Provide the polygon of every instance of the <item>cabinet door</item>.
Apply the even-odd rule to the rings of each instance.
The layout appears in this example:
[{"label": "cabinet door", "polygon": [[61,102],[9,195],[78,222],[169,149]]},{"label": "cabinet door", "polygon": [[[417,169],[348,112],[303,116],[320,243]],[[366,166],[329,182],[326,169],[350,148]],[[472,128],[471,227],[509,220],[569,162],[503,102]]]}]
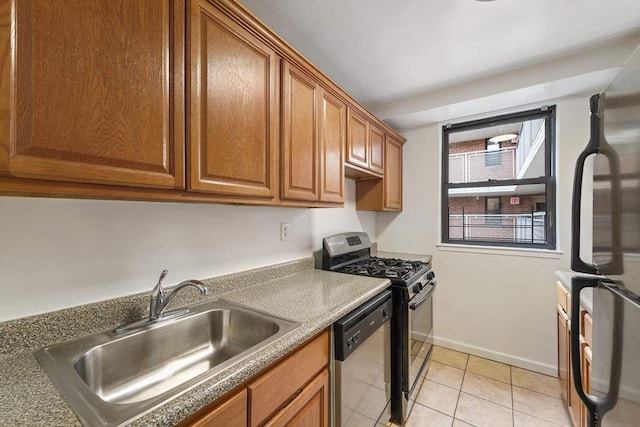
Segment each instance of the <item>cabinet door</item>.
[{"label": "cabinet door", "polygon": [[329,399],[330,395],[329,386],[329,371],[326,369],[304,388],[296,398],[266,423],[266,427],[327,427],[329,424],[328,416],[329,412]]},{"label": "cabinet door", "polygon": [[360,167],[369,168],[368,128],[368,121],[359,114],[350,108],[348,109],[347,148],[347,162]]},{"label": "cabinet door", "polygon": [[186,425],[193,427],[214,427],[218,426],[231,427],[246,427],[247,423],[247,390],[243,389],[232,397],[195,420],[187,422]]},{"label": "cabinet door", "polygon": [[12,33],[2,32],[2,45],[11,46],[13,59],[9,63],[9,49],[3,59],[1,80],[9,84],[1,88],[3,100],[0,115],[0,172],[13,176],[50,180],[167,188],[184,188],[184,2],[176,0],[72,0],[57,4],[44,1],[25,0],[12,2]]},{"label": "cabinet door", "polygon": [[384,161],[385,139],[384,133],[379,129],[373,125],[369,125],[369,169],[372,171],[380,174],[384,173]]},{"label": "cabinet door", "polygon": [[569,319],[567,315],[560,304],[558,304],[557,309],[558,348],[558,374],[561,384],[564,399],[569,405],[569,340],[568,327]]},{"label": "cabinet door", "polygon": [[385,144],[384,185],[385,196],[384,199],[384,206],[385,210],[402,210],[402,144],[388,136],[387,136]]},{"label": "cabinet door", "polygon": [[[575,384],[573,380],[572,370],[573,368],[571,358],[570,343],[569,345],[569,349],[567,352],[569,360],[568,369],[569,382],[568,405],[570,415],[574,426],[580,426],[581,422],[582,402],[579,397],[575,388]],[[570,337],[571,334],[570,321],[569,319],[567,326],[568,336]],[[583,345],[580,347],[583,348]]]},{"label": "cabinet door", "polygon": [[320,195],[320,200],[326,202],[344,203],[344,159],[346,128],[346,105],[340,100],[325,91],[321,91],[319,127],[320,153],[319,159],[320,173],[319,177]]},{"label": "cabinet door", "polygon": [[190,47],[189,82],[190,164],[189,189],[217,194],[266,198],[275,198],[277,187],[276,179],[278,131],[279,126],[277,90],[279,71],[279,59],[273,50],[205,0],[193,0],[191,4],[189,20]]},{"label": "cabinet door", "polygon": [[[585,392],[589,394],[592,392],[591,387],[592,364],[592,360],[591,347],[587,345],[583,349],[582,358],[582,362],[581,369],[582,367],[583,388]],[[586,406],[582,404],[581,425],[583,427],[588,427],[588,421],[589,415]]]},{"label": "cabinet door", "polygon": [[283,60],[282,99],[283,118],[282,123],[282,157],[281,161],[282,181],[282,198],[288,199],[318,201],[318,145],[317,106],[319,87],[315,81],[298,69]]},{"label": "cabinet door", "polygon": [[292,354],[255,380],[248,384],[250,413],[249,426],[260,426],[288,402],[291,398],[320,372],[325,369],[329,361],[329,338],[328,333],[324,332]]}]

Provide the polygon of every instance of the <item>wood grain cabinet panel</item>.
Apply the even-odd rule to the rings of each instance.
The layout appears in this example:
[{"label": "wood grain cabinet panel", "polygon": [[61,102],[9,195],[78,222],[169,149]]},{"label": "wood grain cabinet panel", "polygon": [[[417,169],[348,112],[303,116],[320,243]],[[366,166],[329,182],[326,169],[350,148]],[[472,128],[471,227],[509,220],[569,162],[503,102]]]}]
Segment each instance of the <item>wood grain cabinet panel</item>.
[{"label": "wood grain cabinet panel", "polygon": [[320,185],[320,201],[342,203],[344,202],[344,159],[346,132],[346,114],[347,108],[344,102],[326,91],[321,90],[319,129],[320,133],[320,159],[319,163],[320,171],[319,179]]},{"label": "wood grain cabinet panel", "polygon": [[387,135],[385,143],[384,184],[384,190],[385,194],[384,201],[384,206],[385,210],[402,210],[402,193],[403,189],[402,184],[402,144]]},{"label": "wood grain cabinet panel", "polygon": [[277,151],[279,120],[277,90],[279,71],[279,58],[274,50],[205,0],[193,0],[191,4],[189,20],[190,47],[189,82],[190,175],[188,180],[190,190],[226,195],[272,198],[277,194]]},{"label": "wood grain cabinet panel", "polygon": [[3,17],[9,19],[8,10],[12,8],[13,33],[2,32],[2,95],[9,105],[4,104],[0,120],[3,129],[0,141],[0,173],[11,176],[49,180],[166,188],[184,188],[184,2],[176,0],[69,0],[58,6],[46,1],[27,0],[11,2],[3,0]]},{"label": "wood grain cabinet panel", "polygon": [[329,385],[329,372],[326,368],[322,373],[317,376],[310,384],[306,386],[296,398],[265,424],[266,427],[328,427],[329,401],[330,396]]},{"label": "wood grain cabinet panel", "polygon": [[247,389],[242,389],[224,402],[209,410],[204,414],[197,418],[181,424],[182,426],[199,427],[216,427],[220,426],[229,427],[246,427],[247,423]]},{"label": "wood grain cabinet panel", "polygon": [[569,400],[569,344],[570,346],[568,328],[569,318],[560,305],[558,303],[557,310],[557,335],[558,343],[558,375],[561,385],[563,396],[568,405]]},{"label": "wood grain cabinet panel", "polygon": [[362,116],[351,108],[348,108],[348,125],[347,130],[348,134],[347,139],[347,156],[346,161],[351,164],[365,168],[369,167],[368,131],[368,121]]},{"label": "wood grain cabinet panel", "polygon": [[250,409],[249,426],[256,426],[261,425],[266,421],[317,374],[321,372],[327,365],[329,360],[329,335],[325,332],[310,342],[256,380],[248,384]]},{"label": "wood grain cabinet panel", "polygon": [[343,168],[344,152],[344,144],[346,133],[345,123],[346,105],[321,87],[315,79],[297,67],[283,60],[282,71],[282,103],[281,192],[282,199],[339,203],[344,203],[344,172]]},{"label": "wood grain cabinet panel", "polygon": [[282,197],[288,199],[317,201],[318,197],[318,100],[319,85],[311,78],[284,60],[282,68],[283,79],[282,86],[282,107],[283,111],[282,130],[282,160],[281,164],[282,176]]},{"label": "wood grain cabinet panel", "polygon": [[370,124],[369,127],[369,169],[374,172],[380,174],[384,173],[385,138],[385,134],[378,128]]},{"label": "wood grain cabinet panel", "polygon": [[382,179],[377,178],[360,180],[356,182],[356,209],[361,210],[384,211],[402,211],[402,143],[386,134],[384,145],[384,174]]}]

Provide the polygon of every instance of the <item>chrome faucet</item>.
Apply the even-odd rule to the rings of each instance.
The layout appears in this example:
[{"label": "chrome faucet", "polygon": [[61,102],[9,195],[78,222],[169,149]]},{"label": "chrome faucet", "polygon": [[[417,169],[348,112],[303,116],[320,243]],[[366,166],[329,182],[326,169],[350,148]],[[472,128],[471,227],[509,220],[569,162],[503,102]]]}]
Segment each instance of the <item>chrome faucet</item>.
[{"label": "chrome faucet", "polygon": [[207,295],[208,290],[202,282],[194,279],[181,282],[168,294],[165,294],[164,288],[163,288],[161,283],[168,273],[168,270],[163,270],[159,278],[158,282],[152,290],[150,297],[150,301],[149,318],[153,320],[159,319],[162,315],[166,307],[177,292],[186,287],[191,286],[196,287],[200,292],[202,296]]},{"label": "chrome faucet", "polygon": [[165,309],[177,292],[186,287],[191,286],[196,287],[200,292],[202,296],[207,295],[208,290],[204,284],[197,280],[188,280],[180,283],[173,288],[170,293],[166,294],[164,289],[161,283],[168,273],[168,270],[163,270],[157,283],[151,292],[150,297],[149,316],[141,320],[130,323],[120,325],[113,330],[113,333],[120,334],[134,331],[153,323],[163,320],[180,316],[189,312],[188,308],[179,309],[164,313]]}]

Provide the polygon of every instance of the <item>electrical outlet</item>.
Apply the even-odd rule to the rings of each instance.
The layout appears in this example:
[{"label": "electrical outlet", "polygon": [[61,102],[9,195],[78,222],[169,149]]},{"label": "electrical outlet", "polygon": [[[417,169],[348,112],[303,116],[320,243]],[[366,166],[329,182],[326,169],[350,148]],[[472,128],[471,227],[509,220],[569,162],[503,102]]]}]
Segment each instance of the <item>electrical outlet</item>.
[{"label": "electrical outlet", "polygon": [[282,241],[286,241],[289,239],[290,231],[290,227],[289,223],[281,223],[280,226],[280,240]]}]

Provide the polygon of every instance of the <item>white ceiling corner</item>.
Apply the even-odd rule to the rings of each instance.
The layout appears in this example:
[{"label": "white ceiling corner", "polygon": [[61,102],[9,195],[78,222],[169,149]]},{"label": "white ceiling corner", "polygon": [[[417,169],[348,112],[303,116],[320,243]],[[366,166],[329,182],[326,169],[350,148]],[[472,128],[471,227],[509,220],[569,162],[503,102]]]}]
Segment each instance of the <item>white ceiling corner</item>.
[{"label": "white ceiling corner", "polygon": [[578,1],[536,0],[499,0],[488,2],[469,0],[268,0],[240,0],[246,7],[322,70],[338,84],[382,118],[400,129],[538,102],[602,90],[614,72],[639,42],[640,26],[640,0],[584,0]]}]

